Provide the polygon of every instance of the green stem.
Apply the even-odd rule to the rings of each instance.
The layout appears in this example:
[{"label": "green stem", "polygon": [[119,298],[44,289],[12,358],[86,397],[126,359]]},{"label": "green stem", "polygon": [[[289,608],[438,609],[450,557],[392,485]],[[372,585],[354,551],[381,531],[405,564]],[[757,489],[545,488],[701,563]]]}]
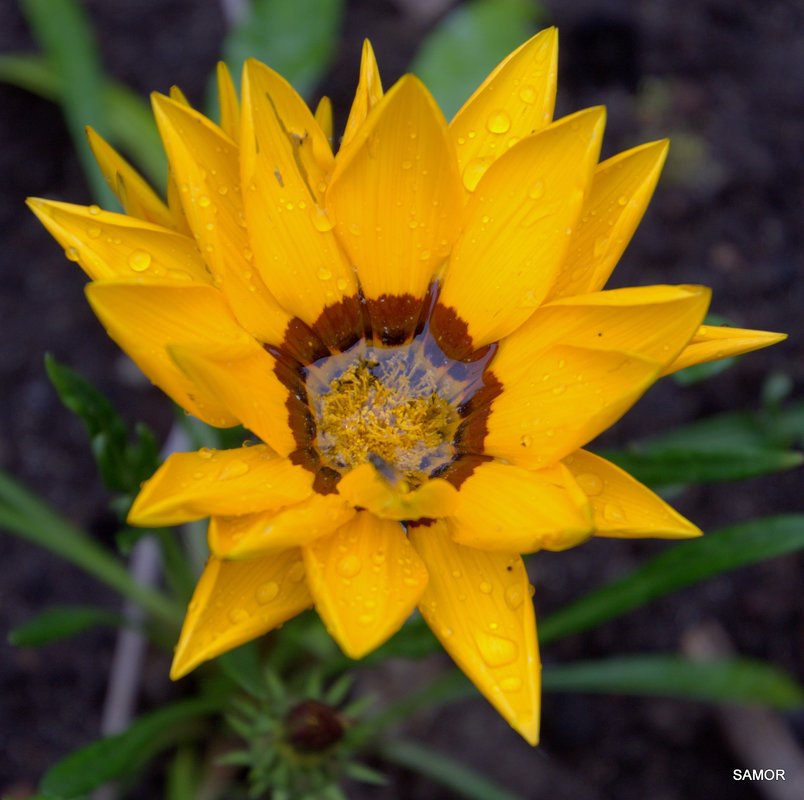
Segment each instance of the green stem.
[{"label": "green stem", "polygon": [[380,755],[389,761],[411,769],[434,780],[469,800],[522,800],[518,795],[514,794],[492,782],[487,778],[471,769],[443,755],[415,743],[403,740],[384,742],[380,748]]},{"label": "green stem", "polygon": [[160,621],[174,628],[181,623],[182,615],[181,609],[161,592],[144,586],[133,579],[124,565],[118,558],[48,508],[44,503],[0,471],[0,525],[11,532],[60,556],[112,588],[125,597],[139,604]]}]

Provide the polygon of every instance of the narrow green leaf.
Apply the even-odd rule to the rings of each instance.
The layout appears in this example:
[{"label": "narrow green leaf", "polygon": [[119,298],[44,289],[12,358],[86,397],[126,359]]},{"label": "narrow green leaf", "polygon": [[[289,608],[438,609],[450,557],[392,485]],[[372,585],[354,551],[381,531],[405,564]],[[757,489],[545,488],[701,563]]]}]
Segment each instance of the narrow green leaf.
[{"label": "narrow green leaf", "polygon": [[261,60],[288,80],[301,95],[308,96],[318,83],[332,61],[343,12],[343,0],[295,0],[291,3],[281,0],[253,0],[249,12],[243,21],[230,30],[224,41],[223,48],[224,58],[235,78],[239,78],[244,60],[251,57]]},{"label": "narrow green leaf", "polygon": [[62,402],[72,411],[80,417],[91,439],[91,447],[102,478],[108,488],[132,495],[138,491],[141,483],[153,474],[159,464],[158,448],[155,437],[148,427],[139,422],[135,428],[135,439],[130,443],[125,421],[117,413],[107,398],[78,373],[58,363],[49,354],[44,357],[47,373]]},{"label": "narrow green leaf", "polygon": [[447,15],[423,41],[410,67],[410,71],[419,76],[430,89],[448,120],[454,114],[493,68],[507,55],[531,36],[546,20],[547,14],[541,4],[532,0],[475,0],[458,7]]},{"label": "narrow green leaf", "polygon": [[697,448],[688,450],[680,449],[642,452],[636,449],[624,451],[607,451],[600,453],[644,483],[654,487],[688,483],[703,483],[739,480],[784,471],[800,465],[804,459],[804,455],[794,451],[729,447],[716,451]]},{"label": "narrow green leaf", "polygon": [[804,514],[792,514],[761,519],[725,528],[697,539],[686,541],[673,546],[638,570],[585,596],[544,619],[539,626],[539,640],[544,644],[570,634],[594,627],[664,595],[723,572],[795,551],[804,548]]},{"label": "narrow green leaf", "polygon": [[100,785],[132,773],[148,758],[168,746],[174,738],[176,726],[190,720],[195,720],[221,710],[222,704],[220,699],[197,698],[167,706],[140,717],[123,733],[96,741],[70,754],[47,772],[41,782],[40,789],[46,796],[68,800],[82,797]]},{"label": "narrow green leaf", "polygon": [[9,643],[16,646],[34,647],[70,637],[96,626],[121,626],[124,622],[119,615],[105,609],[89,606],[59,606],[46,610],[25,623],[14,628],[8,634]]},{"label": "narrow green leaf", "polygon": [[671,377],[673,381],[682,386],[690,386],[707,380],[727,370],[736,364],[740,357],[733,356],[712,361],[692,365],[673,373]]},{"label": "narrow green leaf", "polygon": [[189,746],[182,746],[177,750],[168,767],[166,778],[165,796],[164,800],[195,800],[198,796],[198,787],[200,780],[200,767],[199,760],[193,748]]},{"label": "narrow green leaf", "polygon": [[483,775],[441,753],[435,752],[429,748],[406,740],[396,740],[383,743],[380,748],[380,755],[387,760],[413,770],[428,777],[468,800],[520,800],[519,796],[501,787]]},{"label": "narrow green leaf", "polygon": [[804,690],[786,674],[763,662],[740,658],[711,661],[693,661],[680,656],[659,654],[646,656],[633,656],[547,667],[543,670],[543,688],[548,691],[597,692],[618,694],[667,696],[716,702],[756,703],[784,710],[798,709],[804,704]]},{"label": "narrow green leaf", "polygon": [[221,667],[224,673],[230,678],[242,689],[255,697],[264,698],[266,694],[260,663],[259,647],[256,641],[251,641],[225,653],[218,657],[217,662]]},{"label": "narrow green leaf", "polygon": [[357,762],[349,762],[344,766],[344,771],[347,776],[357,781],[374,785],[388,785],[388,778],[382,773],[364,764]]},{"label": "narrow green leaf", "polygon": [[108,126],[102,92],[103,84],[102,68],[88,17],[82,5],[74,0],[22,0],[21,7],[38,42],[54,70],[63,77],[60,101],[73,142],[96,200],[100,205],[113,206],[114,198],[97,169],[84,132],[86,125],[91,125],[103,135],[108,137]]}]

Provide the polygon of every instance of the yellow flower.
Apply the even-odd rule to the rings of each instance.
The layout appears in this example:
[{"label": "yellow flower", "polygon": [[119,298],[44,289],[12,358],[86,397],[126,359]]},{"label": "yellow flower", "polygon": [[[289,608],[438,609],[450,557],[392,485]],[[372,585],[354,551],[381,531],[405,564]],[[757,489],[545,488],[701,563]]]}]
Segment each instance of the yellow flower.
[{"label": "yellow flower", "polygon": [[685,366],[758,348],[783,339],[778,334],[702,326],[710,291],[694,285],[601,290],[647,206],[665,157],[667,141],[648,143],[597,164],[606,113],[594,107],[553,122],[557,36],[550,28],[505,58],[448,125],[424,85],[407,74],[384,95],[371,47],[365,44],[357,93],[336,156],[331,149],[332,114],[326,99],[313,114],[283,78],[255,60],[245,64],[240,104],[226,68],[219,67],[220,127],[190,107],[179,91],[153,97],[154,112],[171,167],[166,205],[103,139],[89,131],[93,152],[127,214],[36,199],[28,202],[41,221],[89,275],[88,299],[109,333],[154,382],[189,412],[215,426],[245,425],[262,443],[233,450],[173,454],[142,488],[128,519],[136,525],[171,525],[208,516],[211,555],[188,610],[171,673],[176,679],[208,659],[265,633],[313,605],[345,653],[357,659],[386,641],[417,607],[447,651],[501,714],[532,744],[539,738],[539,661],[531,589],[520,553],[568,548],[593,536],[686,538],[701,533],[644,486],[610,463],[580,448],[619,418],[658,377]]}]

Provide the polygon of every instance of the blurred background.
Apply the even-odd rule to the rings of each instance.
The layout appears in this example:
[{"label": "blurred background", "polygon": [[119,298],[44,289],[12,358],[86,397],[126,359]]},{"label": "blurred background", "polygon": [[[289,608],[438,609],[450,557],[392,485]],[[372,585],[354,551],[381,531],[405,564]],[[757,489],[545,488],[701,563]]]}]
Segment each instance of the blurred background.
[{"label": "blurred background", "polygon": [[[712,311],[737,326],[788,332],[790,339],[692,387],[664,380],[600,444],[618,446],[719,411],[759,408],[771,393],[801,395],[804,282],[801,213],[804,202],[804,5],[798,0],[562,0],[485,2],[481,17],[461,16],[466,4],[442,0],[353,0],[323,5],[328,13],[304,13],[308,2],[284,3],[291,26],[270,52],[254,53],[281,71],[286,64],[311,104],[326,93],[335,106],[336,131],[342,129],[356,84],[362,40],[371,38],[386,88],[414,64],[433,86],[448,116],[497,62],[481,63],[496,46],[503,55],[546,24],[560,27],[558,116],[598,103],[609,107],[603,157],[652,139],[671,137],[670,157],[652,205],[609,285],[700,283],[713,287]],[[45,351],[83,374],[110,396],[129,421],[144,420],[164,438],[171,425],[173,410],[108,339],[83,298],[84,277],[22,204],[28,194],[85,204],[94,201],[59,105],[21,88],[0,83],[0,463],[65,515],[111,544],[116,527],[80,422],[61,405],[43,370]],[[542,746],[531,750],[481,698],[414,716],[404,733],[485,771],[524,797],[686,800],[693,797],[774,798],[783,786],[732,780],[732,769],[779,765],[750,759],[778,718],[686,701],[554,693],[544,697]],[[115,596],[64,562],[10,536],[1,536],[0,552],[0,795],[11,798],[28,797],[45,768],[97,734],[115,633],[97,630],[38,650],[7,646],[6,631],[52,603],[119,602]],[[543,648],[545,663],[655,651],[692,650],[716,636],[744,656],[766,659],[804,681],[803,557],[800,553],[739,570],[669,596],[623,618]],[[178,84],[196,106],[207,108],[208,79],[224,52],[224,37],[247,13],[247,3],[236,0],[89,0],[82,4],[94,28],[99,57],[106,74],[143,97]],[[665,543],[597,540],[565,553],[540,553],[529,560],[539,617],[633,568],[667,547]],[[802,510],[801,471],[697,487],[672,496],[673,505],[705,530],[771,514]],[[0,0],[0,55],[38,50],[21,7],[13,0]],[[386,788],[353,787],[351,798],[444,798],[443,789],[396,769]],[[364,689],[391,695],[419,681],[433,664],[397,662],[363,679]],[[168,684],[166,656],[155,652],[148,661],[139,700],[140,711],[153,707],[179,688]],[[804,717],[791,715],[781,721],[789,741],[804,742]],[[243,31],[227,43],[226,56],[252,51],[256,43]],[[456,30],[471,46],[451,52]]]}]

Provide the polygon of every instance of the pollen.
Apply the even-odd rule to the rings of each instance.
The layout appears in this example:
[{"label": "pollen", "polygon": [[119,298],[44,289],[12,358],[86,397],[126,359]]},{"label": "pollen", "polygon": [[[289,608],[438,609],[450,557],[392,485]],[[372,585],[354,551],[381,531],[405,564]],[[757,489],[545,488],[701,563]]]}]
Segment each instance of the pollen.
[{"label": "pollen", "polygon": [[350,354],[349,364],[338,363],[326,365],[337,374],[330,378],[314,401],[317,420],[317,449],[322,458],[338,471],[346,471],[364,463],[372,462],[392,484],[403,480],[411,486],[420,485],[432,471],[453,457],[452,441],[458,422],[458,414],[452,403],[439,392],[439,375],[416,348],[402,347],[388,349],[370,347],[357,354]]}]

